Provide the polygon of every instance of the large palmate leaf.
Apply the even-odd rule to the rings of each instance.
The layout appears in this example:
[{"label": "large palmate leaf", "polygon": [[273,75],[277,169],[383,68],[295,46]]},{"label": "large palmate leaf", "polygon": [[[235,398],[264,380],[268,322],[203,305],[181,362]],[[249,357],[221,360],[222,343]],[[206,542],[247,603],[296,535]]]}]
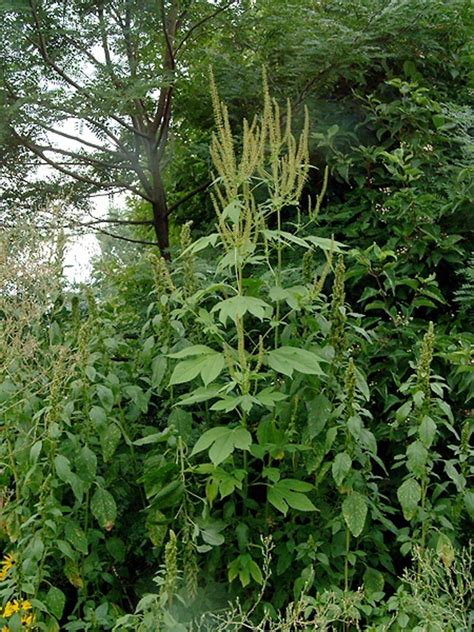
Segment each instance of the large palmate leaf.
[{"label": "large palmate leaf", "polygon": [[220,374],[224,368],[225,364],[224,355],[204,345],[195,345],[170,355],[171,358],[187,358],[178,363],[174,369],[170,379],[170,385],[187,383],[191,381],[199,375],[206,386],[215,380]]},{"label": "large palmate leaf", "polygon": [[268,491],[268,501],[283,514],[286,515],[290,507],[300,511],[317,511],[316,507],[306,495],[306,493],[312,490],[313,486],[308,483],[294,479],[282,479],[272,485]]},{"label": "large palmate leaf", "polygon": [[248,430],[240,426],[233,428],[220,426],[210,429],[201,436],[195,445],[192,451],[191,456],[196,454],[209,448],[209,457],[214,465],[218,465],[230,456],[235,449],[248,450],[252,442],[252,437]]},{"label": "large palmate leaf", "polygon": [[267,355],[267,361],[269,366],[274,370],[287,376],[292,377],[294,371],[312,375],[324,375],[319,363],[321,359],[318,355],[311,351],[288,346],[284,346],[271,351]]},{"label": "large palmate leaf", "polygon": [[211,312],[219,312],[219,319],[225,326],[229,318],[234,322],[236,322],[248,313],[261,320],[271,317],[272,308],[269,304],[262,300],[251,296],[241,296],[239,295],[223,301],[215,306]]}]

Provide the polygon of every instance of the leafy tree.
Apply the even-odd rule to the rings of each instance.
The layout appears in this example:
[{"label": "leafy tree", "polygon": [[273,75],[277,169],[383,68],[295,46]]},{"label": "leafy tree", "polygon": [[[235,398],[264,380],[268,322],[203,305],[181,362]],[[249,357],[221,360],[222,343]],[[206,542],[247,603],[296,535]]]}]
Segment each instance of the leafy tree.
[{"label": "leafy tree", "polygon": [[[2,117],[1,140],[5,155],[3,179],[8,179],[12,163],[18,156],[33,157],[35,165],[45,165],[53,169],[57,179],[41,190],[50,192],[60,185],[62,197],[75,200],[102,192],[126,191],[145,200],[152,212],[143,220],[124,220],[128,223],[152,226],[161,251],[165,254],[169,246],[168,226],[170,213],[185,200],[169,204],[164,175],[169,141],[173,134],[173,96],[180,82],[192,82],[192,60],[195,53],[195,40],[236,1],[212,3],[207,0],[163,0],[159,2],[129,0],[54,2],[27,0],[2,8],[4,49],[2,56],[0,82]],[[201,182],[197,189],[205,188],[208,182]]]}]

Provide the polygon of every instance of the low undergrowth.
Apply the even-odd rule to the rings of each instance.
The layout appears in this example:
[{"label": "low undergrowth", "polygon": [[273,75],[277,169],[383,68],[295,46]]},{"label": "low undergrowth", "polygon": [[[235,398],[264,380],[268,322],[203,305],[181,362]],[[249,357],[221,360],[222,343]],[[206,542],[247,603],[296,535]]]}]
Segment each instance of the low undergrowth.
[{"label": "low undergrowth", "polygon": [[309,169],[307,121],[298,136],[293,135],[290,108],[283,114],[265,89],[262,116],[244,126],[242,139],[233,137],[226,109],[213,89],[216,129],[213,141],[215,232],[192,242],[189,224],[182,228],[180,252],[171,264],[151,254],[140,263],[154,274],[146,305],[131,305],[117,278],[74,292],[65,289],[61,274],[61,239],[54,250],[5,249],[1,268],[5,281],[0,307],[2,330],[0,389],[1,533],[5,556],[0,576],[1,624],[8,630],[307,630],[468,630],[470,585],[469,521],[474,513],[474,495],[469,489],[472,418],[466,386],[472,379],[472,337],[459,326],[433,325],[423,310],[441,299],[434,279],[403,279],[415,291],[407,303],[388,302],[385,285],[380,291],[387,316],[378,320],[348,302],[348,284],[375,278],[389,279],[392,263],[404,255],[374,247],[363,252],[348,249],[341,240],[319,236],[319,216],[324,190],[304,213],[299,203]]}]

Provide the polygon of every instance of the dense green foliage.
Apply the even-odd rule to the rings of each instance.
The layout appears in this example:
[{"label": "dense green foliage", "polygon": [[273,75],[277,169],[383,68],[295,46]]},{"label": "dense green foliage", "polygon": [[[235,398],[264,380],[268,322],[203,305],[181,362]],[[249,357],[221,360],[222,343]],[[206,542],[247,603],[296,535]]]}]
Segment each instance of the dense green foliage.
[{"label": "dense green foliage", "polygon": [[[171,261],[163,260],[156,249],[103,239],[93,278],[84,287],[69,287],[62,268],[66,238],[62,232],[42,232],[12,211],[0,243],[0,534],[4,555],[0,570],[0,626],[5,630],[286,631],[307,629],[440,632],[468,630],[472,622],[472,546],[469,539],[474,513],[472,432],[474,416],[472,206],[472,9],[468,2],[359,0],[355,3],[263,0],[228,9],[219,26],[205,32],[206,51],[196,46],[175,99],[173,159],[165,171],[168,189],[188,193],[204,180],[214,185],[175,211],[171,233]],[[118,214],[122,220],[142,221],[147,211],[135,197]],[[122,238],[150,241],[148,226],[122,225]],[[145,48],[153,30],[144,15],[135,22]],[[72,9],[88,11],[89,3],[77,2]],[[192,7],[207,12],[207,1]]]}]

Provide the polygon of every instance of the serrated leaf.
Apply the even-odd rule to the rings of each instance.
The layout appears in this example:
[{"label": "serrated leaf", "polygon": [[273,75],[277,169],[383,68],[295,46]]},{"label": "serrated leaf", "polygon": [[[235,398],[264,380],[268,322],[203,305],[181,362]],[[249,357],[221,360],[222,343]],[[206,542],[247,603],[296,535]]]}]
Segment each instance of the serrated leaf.
[{"label": "serrated leaf", "polygon": [[358,537],[361,533],[364,527],[368,510],[366,498],[358,492],[354,491],[348,495],[343,502],[342,507],[343,516],[347,526],[354,537]]}]

